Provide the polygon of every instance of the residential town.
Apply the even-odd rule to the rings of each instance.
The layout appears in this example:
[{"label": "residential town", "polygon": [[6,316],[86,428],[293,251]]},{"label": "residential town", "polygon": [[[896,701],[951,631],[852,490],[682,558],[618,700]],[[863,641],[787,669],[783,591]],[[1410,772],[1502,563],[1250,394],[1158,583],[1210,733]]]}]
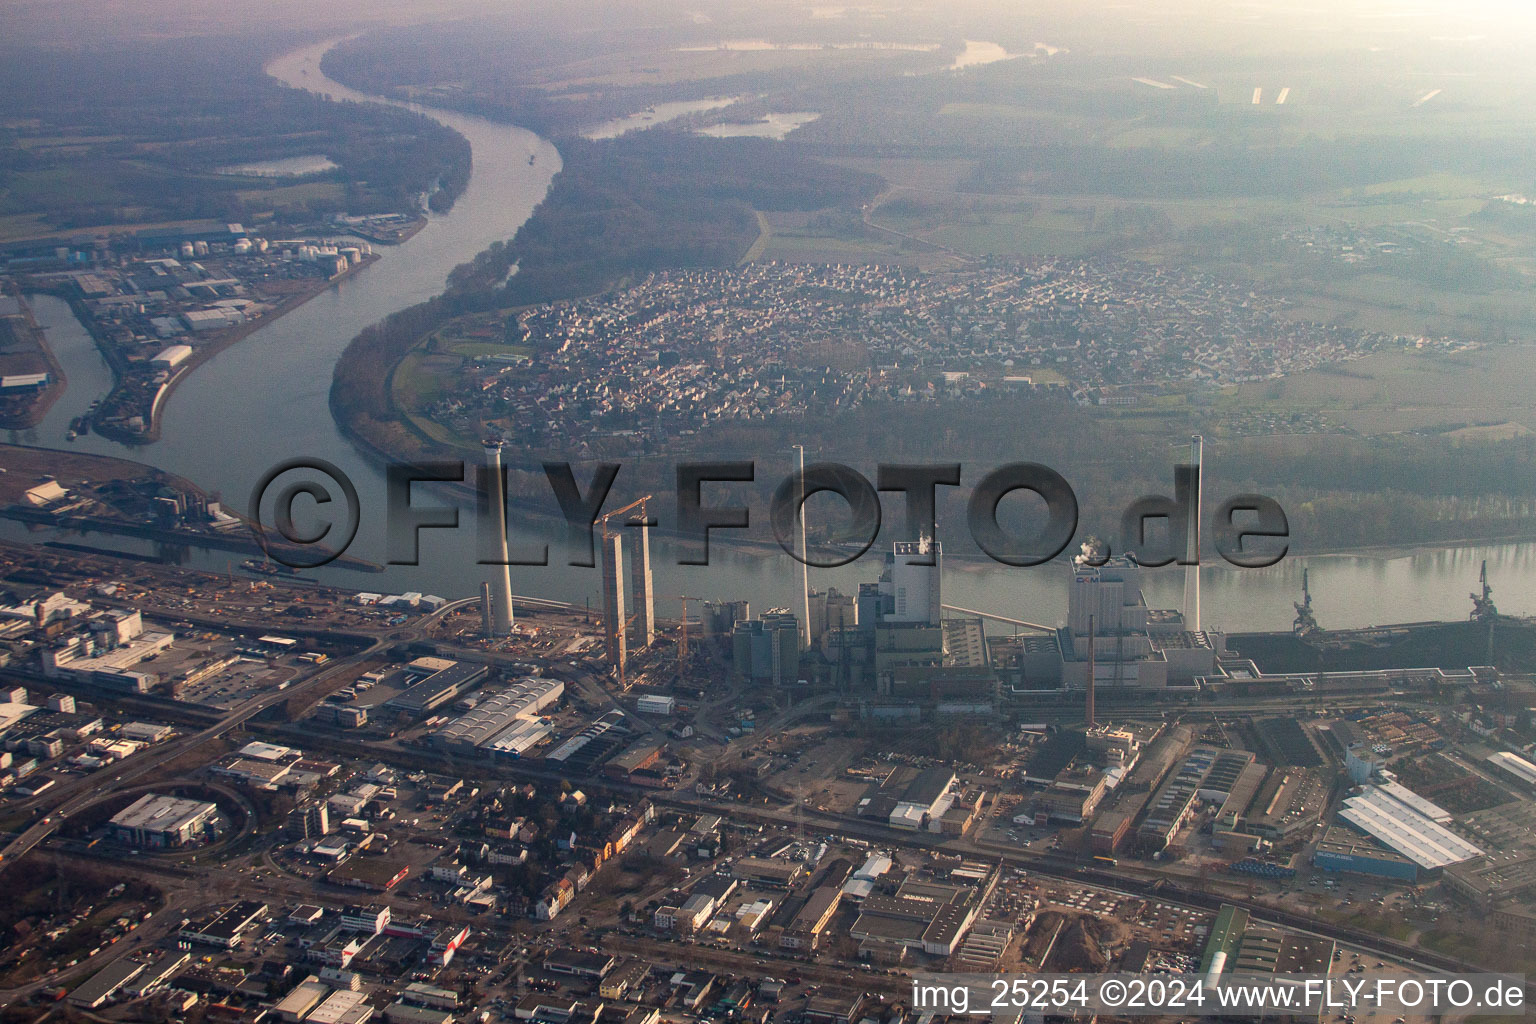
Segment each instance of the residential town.
[{"label": "residential town", "polygon": [[777,417],[824,417],[876,402],[935,402],[959,396],[1057,390],[1085,404],[1123,405],[1174,388],[1211,388],[1278,377],[1408,342],[1401,337],[1293,319],[1283,299],[1258,294],[1205,273],[1116,259],[1055,258],[1003,262],[949,272],[923,272],[900,266],[758,263],[729,270],[672,271],[598,298],[529,308],[506,322],[504,336],[483,316],[442,332],[442,354],[430,349],[419,372],[436,380],[425,414],[463,438],[476,439],[498,429],[520,445],[576,451],[596,436],[630,436],[641,451],[647,438],[678,438],[717,425],[758,422]]}]

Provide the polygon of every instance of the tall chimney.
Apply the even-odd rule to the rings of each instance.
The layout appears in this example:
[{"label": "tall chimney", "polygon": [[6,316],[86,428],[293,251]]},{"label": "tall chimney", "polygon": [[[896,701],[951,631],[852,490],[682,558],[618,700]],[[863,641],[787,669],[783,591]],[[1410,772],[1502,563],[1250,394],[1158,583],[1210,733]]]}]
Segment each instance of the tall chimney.
[{"label": "tall chimney", "polygon": [[489,567],[491,571],[492,611],[490,633],[501,638],[512,634],[513,616],[506,514],[505,480],[502,463],[502,449],[505,443],[497,438],[483,441],[486,467],[489,471],[491,491],[489,495],[491,521],[496,539],[495,551],[501,564]]},{"label": "tall chimney", "polygon": [[1197,472],[1195,492],[1191,497],[1192,505],[1187,525],[1186,551],[1195,563],[1185,566],[1184,615],[1187,629],[1198,632],[1202,630],[1201,618],[1199,554],[1200,550],[1200,525],[1203,513],[1202,503],[1203,489],[1203,438],[1199,435],[1192,435],[1190,445],[1190,459]]},{"label": "tall chimney", "polygon": [[605,653],[610,666],[616,674],[622,675],[627,661],[628,646],[625,578],[622,535],[614,534],[603,539],[601,544]]},{"label": "tall chimney", "polygon": [[647,520],[636,527],[637,533],[633,547],[634,559],[631,567],[632,571],[633,598],[635,603],[637,644],[642,647],[650,647],[655,638],[654,585],[651,563],[649,539],[649,525]]},{"label": "tall chimney", "polygon": [[1095,618],[1090,615],[1088,626],[1088,675],[1086,689],[1085,718],[1087,728],[1092,729],[1095,725]]}]

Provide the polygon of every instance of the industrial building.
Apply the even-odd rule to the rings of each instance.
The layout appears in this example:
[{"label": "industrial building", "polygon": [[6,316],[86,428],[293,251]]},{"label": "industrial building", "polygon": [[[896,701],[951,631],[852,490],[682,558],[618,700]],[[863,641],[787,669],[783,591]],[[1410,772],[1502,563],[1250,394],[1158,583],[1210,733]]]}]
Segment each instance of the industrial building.
[{"label": "industrial building", "polygon": [[637,700],[637,712],[669,716],[675,712],[676,700],[671,696],[646,694]]},{"label": "industrial building", "polygon": [[1315,848],[1312,859],[1313,865],[1324,870],[1366,875],[1413,883],[1419,880],[1419,866],[1415,861],[1349,829],[1334,827],[1329,830]]},{"label": "industrial building", "polygon": [[303,1018],[307,1024],[364,1024],[372,1015],[374,1011],[369,1002],[369,993],[344,989],[337,989],[332,992]]},{"label": "industrial building", "polygon": [[1499,751],[1488,756],[1487,761],[1513,779],[1528,788],[1536,788],[1536,765],[1524,758],[1506,751]]},{"label": "industrial building", "polygon": [[218,807],[213,803],[150,793],[143,796],[111,818],[109,824],[114,839],[131,846],[154,849],[178,847],[198,840],[209,834],[217,817]]},{"label": "industrial building", "polygon": [[435,663],[447,662],[383,705],[386,710],[420,716],[436,709],[481,682],[489,673],[489,668],[484,665],[440,659],[419,659],[412,666],[422,662]]},{"label": "industrial building", "polygon": [[143,965],[125,958],[105,967],[68,994],[70,1005],[89,1010],[99,1009],[145,969]]},{"label": "industrial building", "polygon": [[888,816],[889,824],[894,827],[917,830],[926,827],[930,822],[942,817],[954,799],[952,792],[956,777],[952,770],[942,767],[934,767],[923,770],[907,787]]},{"label": "industrial building", "polygon": [[1225,803],[1236,785],[1256,759],[1251,752],[1200,747],[1190,752],[1179,767],[1161,786],[1147,804],[1146,815],[1137,833],[1137,845],[1146,852],[1159,852],[1170,844],[1198,800]]},{"label": "industrial building", "polygon": [[[1127,556],[1104,557],[1087,550],[1072,560],[1067,625],[1057,632],[1054,645],[1042,640],[1026,674],[1034,687],[1087,688],[1090,663],[1097,691],[1195,686],[1197,678],[1214,674],[1225,644],[1224,634],[1187,628],[1184,616],[1177,611],[1148,609],[1140,585],[1141,568]],[[1093,635],[1093,657],[1089,657],[1090,621]]]},{"label": "industrial building", "polygon": [[1210,982],[1223,974],[1328,974],[1332,967],[1336,945],[1333,940],[1254,924],[1245,910],[1224,903],[1219,910],[1203,949],[1199,973]]},{"label": "industrial building", "polygon": [[603,765],[603,773],[611,778],[627,779],[636,773],[651,768],[659,762],[662,752],[662,747],[653,741],[641,740],[616,754]]},{"label": "industrial building", "polygon": [[925,536],[916,541],[897,541],[887,557],[877,590],[888,600],[888,607],[882,609],[881,619],[885,622],[937,626],[941,623],[942,598],[941,593],[942,547],[939,542]]},{"label": "industrial building", "polygon": [[312,974],[297,985],[273,1006],[273,1013],[280,1021],[299,1022],[331,992],[331,986],[321,982],[317,976]]},{"label": "industrial building", "polygon": [[778,858],[748,857],[738,857],[732,866],[732,875],[750,885],[788,889],[806,871],[805,866],[800,862]]},{"label": "industrial building", "polygon": [[822,934],[832,919],[842,899],[842,892],[838,886],[826,885],[815,890],[794,917],[780,939],[781,947],[789,949],[815,949],[819,945]]},{"label": "industrial building", "polygon": [[188,923],[179,933],[180,938],[189,942],[215,946],[226,949],[234,949],[242,943],[246,934],[260,922],[268,909],[266,904],[256,901],[242,900],[199,922]]},{"label": "industrial building", "polygon": [[777,608],[769,611],[760,618],[736,623],[732,634],[733,670],[738,677],[754,682],[777,686],[791,685],[799,680],[800,640],[798,618],[787,609]]},{"label": "industrial building", "polygon": [[438,745],[476,748],[495,754],[517,757],[550,735],[550,727],[538,719],[546,710],[558,704],[565,690],[562,681],[526,676],[506,690],[482,700],[468,711],[432,734],[432,741]]},{"label": "industrial building", "polygon": [[[193,350],[188,346],[183,344],[174,344],[163,349],[150,360],[151,366],[157,370],[171,370],[182,364],[193,354]],[[222,316],[219,316],[220,326],[222,326]]]},{"label": "industrial building", "polygon": [[1460,898],[1480,910],[1488,910],[1505,901],[1529,899],[1536,891],[1536,848],[1528,847],[1488,854],[1453,865],[1445,869],[1443,877],[1448,888]]},{"label": "industrial building", "polygon": [[1060,773],[1048,788],[1033,795],[1029,802],[1030,810],[1013,818],[1015,823],[1044,824],[1051,821],[1079,824],[1091,817],[1108,790],[1109,777],[1102,770],[1086,765],[1075,765]]},{"label": "industrial building", "polygon": [[950,885],[906,879],[893,895],[871,895],[862,902],[859,915],[848,933],[860,942],[860,955],[887,962],[900,962],[911,952],[921,952],[931,956],[951,956],[959,947],[996,884],[998,876],[994,870],[977,886]]},{"label": "industrial building", "polygon": [[1436,871],[1482,855],[1484,851],[1448,829],[1443,823],[1452,820],[1449,813],[1397,783],[1367,785],[1361,792],[1346,799],[1338,814],[1339,818],[1413,861],[1423,871]]},{"label": "industrial building", "polygon": [[1329,782],[1314,769],[1276,768],[1265,781],[1246,816],[1245,831],[1273,842],[1278,842],[1311,828],[1317,824],[1328,804]]}]

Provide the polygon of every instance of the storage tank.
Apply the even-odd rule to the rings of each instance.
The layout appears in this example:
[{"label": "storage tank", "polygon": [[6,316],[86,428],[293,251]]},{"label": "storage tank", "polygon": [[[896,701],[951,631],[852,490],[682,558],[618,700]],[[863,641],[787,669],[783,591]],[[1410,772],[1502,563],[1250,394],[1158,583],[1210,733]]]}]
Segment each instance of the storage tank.
[{"label": "storage tank", "polygon": [[179,249],[180,256],[184,258],[192,258],[195,253],[193,242],[183,242]]},{"label": "storage tank", "polygon": [[194,251],[197,256],[206,256],[209,252],[209,248],[207,242],[199,240],[194,245]]},{"label": "storage tank", "polygon": [[234,252],[237,254],[246,254],[250,253],[253,247],[251,242],[247,239],[241,238],[234,243]]}]

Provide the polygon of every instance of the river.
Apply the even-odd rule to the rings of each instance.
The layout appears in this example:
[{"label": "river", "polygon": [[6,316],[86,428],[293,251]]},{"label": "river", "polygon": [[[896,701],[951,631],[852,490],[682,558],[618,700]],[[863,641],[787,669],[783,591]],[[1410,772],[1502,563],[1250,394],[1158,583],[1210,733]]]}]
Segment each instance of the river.
[{"label": "river", "polygon": [[[496,241],[510,239],[546,193],[561,158],[553,145],[530,132],[463,114],[413,107],[461,132],[473,146],[474,171],[467,190],[449,213],[431,216],[426,227],[401,247],[380,247],[383,258],[238,343],[198,369],[176,389],[163,417],[161,441],[148,447],[127,447],[94,435],[66,442],[67,423],[107,391],[111,377],[89,337],[60,300],[36,295],[33,307],[69,380],[68,389],[39,427],[13,440],[153,462],[243,509],[251,486],[270,466],[297,455],[328,460],[350,476],[358,488],[364,515],[351,554],[384,562],[383,476],[337,430],[326,401],[334,366],[345,346],[362,328],[440,291],[450,270]],[[1243,570],[1212,564],[1203,570],[1205,626],[1233,631],[1289,629],[1304,567],[1310,569],[1316,612],[1324,627],[1338,628],[1414,620],[1465,618],[1481,561],[1487,559],[1497,602],[1506,613],[1536,615],[1536,565],[1529,545],[1499,544],[1387,554],[1289,558],[1270,570]],[[657,594],[749,599],[755,609],[794,604],[800,572],[789,556],[748,554],[716,544],[708,567],[678,566],[672,548],[661,542],[655,554]],[[944,579],[945,602],[1035,622],[1056,622],[1065,615],[1066,569],[951,566]],[[380,591],[416,590],[456,598],[478,590],[474,528],[423,531],[420,565],[391,567],[383,576],[328,569],[315,573],[330,582]],[[514,592],[597,605],[601,588],[595,571],[564,567],[513,567]],[[266,68],[279,81],[340,99],[370,100],[319,72],[325,42],[282,56]],[[879,563],[872,555],[837,570],[811,570],[811,584],[855,591],[858,582],[875,578]],[[1178,605],[1183,574],[1170,568],[1147,572],[1147,600],[1155,607]],[[223,570],[229,554],[188,552],[187,563]],[[141,552],[151,546],[122,538],[92,538],[91,543]],[[521,529],[519,540],[549,539],[550,525]],[[17,524],[2,522],[0,537],[36,537]],[[659,596],[661,615],[676,615],[677,601]]]}]

